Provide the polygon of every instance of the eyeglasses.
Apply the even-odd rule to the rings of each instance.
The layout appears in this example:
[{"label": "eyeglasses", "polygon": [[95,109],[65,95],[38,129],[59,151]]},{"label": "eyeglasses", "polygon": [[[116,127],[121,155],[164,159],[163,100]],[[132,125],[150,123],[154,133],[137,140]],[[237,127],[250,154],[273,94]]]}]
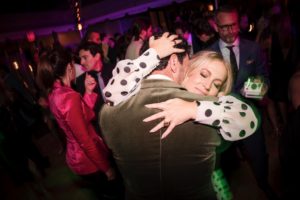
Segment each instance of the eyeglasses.
[{"label": "eyeglasses", "polygon": [[231,23],[233,24],[229,24],[221,25],[217,24],[218,28],[222,31],[226,31],[233,30],[237,28],[237,23]]}]

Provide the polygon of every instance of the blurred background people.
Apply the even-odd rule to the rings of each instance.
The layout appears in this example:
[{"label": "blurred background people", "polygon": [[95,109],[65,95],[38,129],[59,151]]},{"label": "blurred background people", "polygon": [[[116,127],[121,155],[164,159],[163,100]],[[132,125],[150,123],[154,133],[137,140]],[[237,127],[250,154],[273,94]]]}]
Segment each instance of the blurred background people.
[{"label": "blurred background people", "polygon": [[300,70],[294,73],[289,82],[289,97],[290,107],[289,115],[286,126],[282,134],[280,143],[281,143],[280,150],[282,171],[283,185],[283,199],[292,199],[298,192],[300,184],[298,180],[300,179],[299,166],[300,168],[298,156],[300,141],[300,107]]},{"label": "blurred background people", "polygon": [[39,134],[44,134],[39,132],[44,130],[42,120],[40,120],[39,109],[37,105],[35,107],[28,102],[15,88],[10,86],[8,80],[9,76],[7,71],[2,68],[0,70],[0,148],[0,164],[2,168],[12,180],[15,186],[29,186],[29,189],[42,195],[42,198],[46,198],[47,193],[41,180],[47,176],[46,169],[50,167],[50,163],[48,157],[43,155],[33,140]]},{"label": "blurred background people", "polygon": [[148,19],[140,18],[135,21],[134,22],[130,30],[131,37],[131,41],[126,50],[125,59],[136,59],[140,54],[140,50],[142,46],[144,41],[147,40],[151,35],[152,37],[152,26],[149,20]]}]

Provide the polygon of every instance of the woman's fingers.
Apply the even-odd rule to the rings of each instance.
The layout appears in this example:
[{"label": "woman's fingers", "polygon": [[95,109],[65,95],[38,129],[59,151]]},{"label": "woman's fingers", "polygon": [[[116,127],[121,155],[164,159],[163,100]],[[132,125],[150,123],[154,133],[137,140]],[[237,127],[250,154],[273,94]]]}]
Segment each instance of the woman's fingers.
[{"label": "woman's fingers", "polygon": [[162,121],[153,128],[148,132],[153,133],[159,130],[164,127],[164,121]]},{"label": "woman's fingers", "polygon": [[154,41],[154,39],[155,41],[154,36],[151,36],[149,39],[149,46],[151,46],[151,45]]},{"label": "woman's fingers", "polygon": [[178,39],[178,35],[174,34],[172,36],[171,34],[168,38],[172,41],[176,39],[177,37]]},{"label": "woman's fingers", "polygon": [[163,102],[144,105],[148,108],[153,109],[160,109],[161,111],[148,117],[142,121],[147,122],[160,119],[162,121],[158,123],[155,127],[150,130],[151,133],[155,132],[161,129],[161,128],[165,128],[165,129],[162,135],[162,139],[168,136],[176,126],[181,124],[191,119],[195,119],[197,115],[197,106],[196,102],[191,102],[185,101],[181,99],[175,98],[176,99],[171,99]]},{"label": "woman's fingers", "polygon": [[166,39],[169,35],[169,32],[164,32],[166,33],[163,33],[162,37],[166,37]]},{"label": "woman's fingers", "polygon": [[174,51],[176,53],[180,53],[185,51],[186,50],[182,49],[175,48]]},{"label": "woman's fingers", "polygon": [[159,112],[159,113],[154,114],[144,119],[143,118],[143,122],[149,122],[157,119],[164,118],[164,113],[163,112]]},{"label": "woman's fingers", "polygon": [[162,110],[165,108],[164,103],[165,102],[160,102],[162,103],[156,103],[148,104],[144,105],[148,108],[154,108]]},{"label": "woman's fingers", "polygon": [[171,123],[167,129],[163,134],[161,137],[161,139],[163,139],[167,137],[172,131],[174,129],[175,125]]},{"label": "woman's fingers", "polygon": [[162,134],[161,139],[164,139],[165,138],[171,133],[175,126],[176,125],[171,123],[168,127],[165,126],[165,124],[164,120],[162,121],[149,131],[151,132],[149,133],[154,133],[158,131],[163,128],[167,128],[166,131]]},{"label": "woman's fingers", "polygon": [[153,128],[148,132],[152,133],[156,132],[165,127],[166,128],[167,128],[165,132],[162,135],[161,139],[162,139],[168,136],[174,128],[177,125],[165,119],[165,114],[164,112],[160,112],[143,119],[143,122],[149,122],[155,120],[164,118],[164,120],[163,120],[157,124],[154,128]]},{"label": "woman's fingers", "polygon": [[150,37],[149,42],[149,47],[155,49],[157,53],[160,58],[163,58],[170,55],[174,53],[178,53],[183,52],[185,51],[183,49],[175,48],[174,46],[177,44],[181,43],[182,41],[181,39],[177,39],[178,37],[179,36],[174,34],[172,35],[171,35],[167,32],[165,32],[160,38],[156,39],[153,38],[155,37]]},{"label": "woman's fingers", "polygon": [[178,44],[182,42],[182,40],[181,39],[177,39],[173,41],[176,43],[174,44]]}]

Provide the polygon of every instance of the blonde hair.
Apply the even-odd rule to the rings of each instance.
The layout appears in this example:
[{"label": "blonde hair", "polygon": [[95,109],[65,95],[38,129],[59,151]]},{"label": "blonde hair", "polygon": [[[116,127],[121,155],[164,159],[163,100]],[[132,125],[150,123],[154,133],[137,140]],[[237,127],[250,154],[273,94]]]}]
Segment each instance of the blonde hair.
[{"label": "blonde hair", "polygon": [[218,61],[223,63],[226,69],[227,73],[227,77],[225,81],[219,91],[220,94],[221,92],[226,95],[226,94],[230,93],[232,87],[233,79],[231,67],[229,63],[225,61],[220,53],[214,51],[210,51],[204,50],[206,51],[201,51],[193,55],[189,62],[189,67],[186,74],[186,77],[189,77],[193,70],[199,67],[200,67],[204,66],[213,61]]}]

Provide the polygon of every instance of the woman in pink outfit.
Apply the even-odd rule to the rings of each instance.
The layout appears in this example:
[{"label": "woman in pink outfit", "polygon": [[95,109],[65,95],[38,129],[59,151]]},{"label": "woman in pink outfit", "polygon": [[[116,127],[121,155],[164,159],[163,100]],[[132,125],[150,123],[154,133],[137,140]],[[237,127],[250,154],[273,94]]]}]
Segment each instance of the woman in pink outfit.
[{"label": "woman in pink outfit", "polygon": [[103,186],[103,178],[109,181],[115,179],[115,172],[110,163],[109,158],[109,151],[102,139],[99,136],[94,129],[90,121],[95,115],[92,109],[98,95],[92,92],[96,84],[94,79],[91,76],[87,75],[85,80],[86,92],[83,97],[71,88],[72,81],[75,79],[75,70],[71,55],[67,52],[63,50],[53,50],[41,56],[38,68],[37,77],[38,84],[43,92],[47,95],[49,107],[60,127],[64,131],[66,138],[66,161],[68,166],[75,174],[79,175],[90,182],[98,189],[97,193],[101,190],[101,186]]}]

